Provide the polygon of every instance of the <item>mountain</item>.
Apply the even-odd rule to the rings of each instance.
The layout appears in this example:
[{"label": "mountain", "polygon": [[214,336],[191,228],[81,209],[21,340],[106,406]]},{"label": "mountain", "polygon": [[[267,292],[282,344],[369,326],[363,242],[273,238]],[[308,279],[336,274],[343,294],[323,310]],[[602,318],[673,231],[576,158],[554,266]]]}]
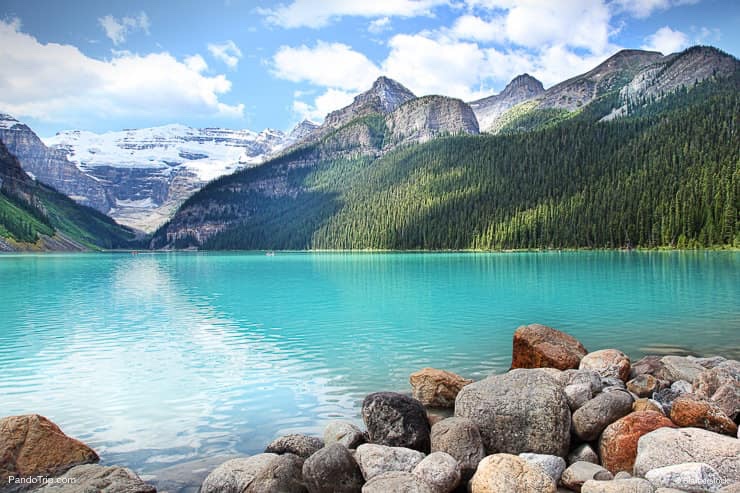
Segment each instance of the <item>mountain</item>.
[{"label": "mountain", "polygon": [[481,131],[487,131],[493,128],[494,124],[501,115],[514,106],[518,104],[532,99],[546,92],[541,82],[528,74],[523,74],[514,78],[504,89],[501,93],[478,100],[469,103],[477,118]]},{"label": "mountain", "polygon": [[24,169],[43,182],[72,197],[79,203],[93,207],[102,212],[107,212],[111,207],[111,201],[102,183],[94,177],[88,175],[68,160],[64,151],[57,149],[48,148],[30,128],[9,115],[0,113],[0,141],[4,143],[10,153],[19,158]]},{"label": "mountain", "polygon": [[33,179],[21,168],[20,163],[8,150],[8,148],[0,141],[0,251],[77,251],[93,249],[127,248],[136,245],[134,231],[116,224],[113,220],[92,208],[78,204],[66,196],[47,186]]},{"label": "mountain", "polygon": [[[389,113],[364,113],[317,140],[293,149],[259,166],[220,178],[189,198],[167,224],[154,233],[152,248],[193,246],[209,249],[478,249],[655,246],[683,247],[740,244],[737,216],[737,158],[740,148],[733,129],[740,106],[740,62],[718,52],[689,64],[697,55],[689,50],[670,57],[661,74],[668,77],[673,63],[685,67],[674,90],[641,100],[619,118],[603,121],[621,102],[620,91],[644,71],[667,60],[659,54],[622,52],[593,70],[512,107],[501,118],[514,115],[498,135],[477,135],[470,123],[471,106],[438,96],[407,100]],[[429,123],[443,120],[454,126],[434,129]],[[568,110],[577,94],[581,102],[577,109]],[[565,106],[536,108],[561,101]]]},{"label": "mountain", "polygon": [[388,114],[404,103],[416,98],[414,94],[401,84],[389,78],[382,76],[375,81],[370,89],[356,96],[351,104],[338,110],[331,112],[325,117],[324,121],[304,142],[315,142],[333,131],[338,129],[358,118],[377,114],[384,115]]},{"label": "mountain", "polygon": [[181,125],[172,125],[99,134],[83,131],[62,132],[42,142],[31,129],[8,115],[1,115],[0,120],[0,138],[19,159],[24,169],[41,181],[68,195],[79,203],[92,206],[123,224],[145,231],[151,231],[166,221],[180,203],[210,180],[245,167],[255,166],[305,135],[315,124],[303,122],[289,135],[271,128],[258,133],[247,130],[233,130],[217,128],[196,129]]}]

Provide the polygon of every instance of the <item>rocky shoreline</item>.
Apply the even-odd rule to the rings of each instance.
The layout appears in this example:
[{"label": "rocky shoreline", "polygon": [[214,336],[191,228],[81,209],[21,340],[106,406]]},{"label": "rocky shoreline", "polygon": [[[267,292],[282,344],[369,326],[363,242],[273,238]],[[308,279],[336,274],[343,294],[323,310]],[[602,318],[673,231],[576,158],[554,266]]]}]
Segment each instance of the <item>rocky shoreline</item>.
[{"label": "rocky shoreline", "polygon": [[[369,394],[362,403],[364,430],[347,421],[331,421],[322,436],[286,435],[270,443],[262,454],[228,460],[214,469],[201,485],[201,493],[406,493],[567,493],[661,493],[684,492],[740,493],[740,442],[737,423],[740,419],[740,362],[719,357],[647,356],[635,362],[616,348],[590,352],[576,339],[551,327],[536,324],[519,327],[514,334],[511,370],[475,382],[443,370],[424,368],[410,376],[412,396],[388,391]],[[38,414],[0,418],[0,492],[37,491],[48,493],[152,493],[157,491],[127,468],[98,465],[99,456],[85,444],[65,435],[55,424]],[[447,409],[448,418],[433,411],[439,408]]]}]

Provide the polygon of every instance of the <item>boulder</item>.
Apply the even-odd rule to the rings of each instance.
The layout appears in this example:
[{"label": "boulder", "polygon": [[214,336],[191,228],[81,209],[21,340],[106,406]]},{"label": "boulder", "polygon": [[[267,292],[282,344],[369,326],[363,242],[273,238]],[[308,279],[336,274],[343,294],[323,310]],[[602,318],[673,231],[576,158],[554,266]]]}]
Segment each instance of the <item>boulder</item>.
[{"label": "boulder", "polygon": [[705,463],[685,463],[675,465],[662,467],[648,471],[644,476],[656,487],[673,488],[693,492],[713,492],[719,490],[723,483],[723,479],[717,471],[717,470]]},{"label": "boulder", "polygon": [[418,451],[407,448],[399,447],[391,447],[382,445],[370,444],[363,444],[358,447],[355,454],[355,458],[361,470],[363,476],[367,482],[374,477],[387,472],[412,472],[415,467],[422,461],[426,455]]},{"label": "boulder", "polygon": [[580,363],[579,368],[593,370],[597,372],[603,377],[615,377],[621,379],[624,383],[629,379],[630,371],[630,360],[628,356],[619,350],[613,349],[605,349],[589,353],[584,356]]},{"label": "boulder", "polygon": [[602,466],[614,474],[623,471],[632,472],[637,452],[637,446],[639,438],[648,433],[662,427],[675,427],[672,421],[660,413],[649,411],[634,412],[623,417],[606,427],[601,435],[599,443],[599,452]]},{"label": "boulder", "polygon": [[112,493],[156,493],[156,488],[146,483],[132,471],[126,468],[114,466],[103,466],[96,464],[86,464],[73,467],[59,477],[60,482],[51,482],[34,491],[41,493],[87,493],[91,492]]},{"label": "boulder", "polygon": [[614,480],[625,479],[633,478],[632,477],[631,473],[630,473],[626,471],[618,471],[614,476]]},{"label": "boulder", "polygon": [[661,414],[665,414],[661,405],[656,401],[652,399],[645,398],[641,398],[634,401],[632,408],[633,412],[650,411],[657,412]]},{"label": "boulder", "polygon": [[431,368],[425,368],[410,375],[410,383],[412,387],[412,396],[426,406],[441,408],[453,408],[455,399],[460,390],[466,385],[472,383],[472,380],[465,379],[458,375],[448,371]]},{"label": "boulder", "polygon": [[326,426],[323,437],[324,443],[327,446],[333,443],[339,443],[350,449],[355,449],[361,444],[366,442],[365,436],[359,427],[348,421],[336,420],[329,422]]},{"label": "boulder", "polygon": [[437,493],[432,487],[423,480],[414,474],[409,472],[404,472],[394,471],[381,474],[368,481],[362,488],[362,493]]},{"label": "boulder", "polygon": [[436,493],[449,493],[456,489],[461,480],[461,473],[459,463],[449,454],[442,452],[433,452],[422,460],[413,470],[413,474],[425,481]]},{"label": "boulder", "polygon": [[484,444],[478,427],[471,419],[454,417],[445,419],[432,426],[431,433],[431,452],[445,452],[458,461],[463,479],[467,480],[471,478],[479,464],[486,454]]},{"label": "boulder", "polygon": [[660,389],[660,381],[652,375],[646,374],[641,374],[628,381],[626,385],[628,390],[639,397],[650,397],[655,392]]},{"label": "boulder", "polygon": [[564,391],[569,407],[572,412],[574,412],[594,397],[589,384],[573,384],[565,386]]},{"label": "boulder", "polygon": [[362,416],[367,428],[369,440],[372,443],[394,447],[405,447],[424,452],[428,452],[430,447],[430,427],[425,410],[422,404],[417,400],[399,393],[387,392],[369,394],[364,400],[362,406]]},{"label": "boulder", "polygon": [[701,372],[694,381],[694,392],[700,397],[714,401],[730,418],[735,419],[740,413],[740,363],[732,360]]},{"label": "boulder", "polygon": [[251,483],[244,491],[244,493],[303,493],[308,492],[302,478],[302,468],[305,460],[295,454],[287,453],[277,456],[268,461],[257,473]]},{"label": "boulder", "polygon": [[688,356],[687,355],[687,359],[699,364],[707,369],[711,369],[729,360],[721,356],[700,357]]},{"label": "boulder", "polygon": [[458,395],[455,407],[455,416],[471,419],[479,428],[484,444],[488,453],[502,452],[515,453],[529,452],[565,456],[569,450],[570,436],[570,410],[564,393],[560,384],[544,370],[532,369],[518,369],[503,375],[492,376],[464,387]]},{"label": "boulder", "polygon": [[684,380],[677,380],[671,384],[670,389],[683,394],[687,393],[691,393],[693,390],[692,384]]},{"label": "boulder", "polygon": [[665,388],[653,394],[653,400],[657,402],[661,407],[666,415],[670,415],[671,410],[674,400],[683,394],[680,391],[669,388]]},{"label": "boulder", "polygon": [[567,464],[571,465],[579,461],[592,463],[599,464],[599,459],[598,455],[588,443],[585,443],[578,446],[568,455],[567,460]]},{"label": "boulder", "polygon": [[698,428],[675,428],[662,427],[639,438],[636,461],[634,467],[634,475],[643,477],[650,470],[667,466],[691,462],[703,462],[716,469],[722,477],[726,480],[726,484],[734,482],[740,482],[740,440]]},{"label": "boulder", "polygon": [[672,356],[664,356],[661,360],[663,367],[660,372],[659,376],[664,379],[674,382],[680,380],[684,380],[691,383],[706,369],[699,364],[686,357]]},{"label": "boulder", "polygon": [[615,478],[614,480],[589,480],[584,483],[581,488],[581,493],[654,493],[654,486],[648,481],[641,478],[637,478],[619,479]]},{"label": "boulder", "polygon": [[64,434],[58,426],[44,416],[34,415],[11,416],[0,419],[0,478],[17,477],[53,476],[74,466],[97,462],[99,458],[95,451],[83,443]]},{"label": "boulder", "polygon": [[566,468],[561,477],[561,481],[562,485],[576,492],[580,492],[583,484],[589,480],[612,480],[613,476],[610,472],[597,464],[578,461]]},{"label": "boulder", "polygon": [[523,453],[518,456],[532,464],[534,464],[540,467],[557,483],[566,467],[566,462],[562,457],[542,454]]},{"label": "boulder", "polygon": [[520,327],[515,331],[513,339],[513,354],[511,368],[555,368],[561,370],[578,368],[581,358],[588,353],[583,345],[575,338],[558,330],[539,324],[532,324]]},{"label": "boulder", "polygon": [[602,391],[603,384],[601,375],[596,371],[585,369],[579,370],[573,369],[575,370],[567,370],[562,372],[563,384],[566,385],[587,385],[590,387],[592,394],[596,394]]},{"label": "boulder", "polygon": [[574,433],[583,441],[590,441],[595,440],[608,425],[631,412],[633,401],[629,393],[622,391],[615,391],[599,394],[593,399],[589,401],[575,412],[572,417],[572,425]]},{"label": "boulder", "polygon": [[718,433],[722,433],[734,436],[738,433],[738,427],[718,406],[711,402],[700,398],[692,394],[685,394],[680,396],[673,401],[670,416],[673,422],[682,427],[690,427],[703,428]]},{"label": "boulder", "polygon": [[631,364],[630,374],[630,378],[633,379],[638,376],[646,374],[654,376],[659,373],[663,366],[661,362],[662,356],[656,355],[648,355]]},{"label": "boulder", "polygon": [[543,469],[516,456],[508,454],[494,454],[483,459],[468,486],[470,493],[556,493],[556,483]]},{"label": "boulder", "polygon": [[288,453],[293,454],[305,459],[324,447],[324,442],[320,438],[297,434],[281,436],[269,444],[265,449],[265,453],[283,454]]},{"label": "boulder", "polygon": [[279,457],[275,454],[265,453],[249,457],[232,459],[220,465],[209,474],[201,485],[200,493],[242,493],[251,485],[258,473],[270,463],[274,458]]},{"label": "boulder", "polygon": [[344,445],[335,442],[326,446],[305,460],[302,469],[302,476],[309,493],[356,493],[360,491],[365,481],[359,466],[350,452]]}]

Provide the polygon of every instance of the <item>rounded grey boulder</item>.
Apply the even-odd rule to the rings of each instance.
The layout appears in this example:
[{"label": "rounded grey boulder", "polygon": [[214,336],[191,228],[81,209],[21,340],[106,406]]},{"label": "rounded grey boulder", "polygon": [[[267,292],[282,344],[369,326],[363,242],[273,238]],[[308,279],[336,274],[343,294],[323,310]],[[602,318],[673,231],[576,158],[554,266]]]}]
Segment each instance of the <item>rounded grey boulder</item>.
[{"label": "rounded grey boulder", "polygon": [[335,420],[328,423],[325,429],[323,437],[324,442],[327,446],[333,443],[339,443],[350,449],[354,449],[366,441],[364,433],[355,425],[349,421]]},{"label": "rounded grey boulder", "polygon": [[296,455],[289,453],[273,457],[257,474],[252,482],[244,491],[244,493],[306,493],[307,491],[302,479],[302,469],[304,460]]},{"label": "rounded grey boulder", "polygon": [[437,493],[433,488],[424,481],[413,473],[407,472],[394,471],[382,474],[375,477],[364,485],[362,489],[362,493]]},{"label": "rounded grey boulder", "polygon": [[633,398],[628,392],[614,390],[616,391],[606,392],[598,395],[593,399],[589,401],[572,414],[572,424],[574,432],[582,441],[592,441],[598,438],[601,432],[611,423],[628,414],[632,411]]},{"label": "rounded grey boulder", "polygon": [[252,483],[259,472],[272,460],[278,456],[276,454],[266,453],[243,458],[236,458],[223,463],[211,472],[202,483],[200,493],[240,493],[246,490]]},{"label": "rounded grey boulder", "polygon": [[451,417],[440,421],[431,426],[431,452],[444,452],[452,456],[459,463],[463,479],[469,480],[473,475],[481,460],[487,455],[478,426],[471,419]]},{"label": "rounded grey boulder", "polygon": [[430,427],[426,412],[422,404],[417,400],[402,394],[390,392],[379,392],[368,395],[364,400],[362,406],[362,416],[367,428],[370,442],[372,443],[394,447],[405,447],[424,452],[429,452],[430,446]]},{"label": "rounded grey boulder", "polygon": [[281,436],[269,444],[265,449],[265,453],[283,454],[288,453],[293,454],[305,459],[309,457],[324,446],[324,442],[320,438],[297,434]]},{"label": "rounded grey boulder", "polygon": [[542,454],[523,453],[518,455],[528,462],[536,465],[540,467],[557,483],[560,479],[566,467],[566,462],[562,457],[550,455]]},{"label": "rounded grey boulder", "polygon": [[414,468],[413,473],[430,485],[436,493],[450,493],[458,486],[461,480],[461,474],[459,464],[452,456],[444,452],[434,452],[426,457]]},{"label": "rounded grey boulder", "polygon": [[568,465],[572,465],[573,463],[581,461],[586,462],[597,464],[599,463],[599,459],[598,455],[590,445],[585,443],[578,446],[568,455],[567,460]]},{"label": "rounded grey boulder", "polygon": [[348,449],[340,443],[333,443],[318,451],[304,462],[302,470],[303,479],[309,493],[356,493],[360,491],[364,482],[363,476],[359,466]]},{"label": "rounded grey boulder", "polygon": [[464,387],[457,396],[455,407],[455,416],[470,419],[478,426],[486,449],[489,454],[500,452],[515,454],[526,452],[565,456],[568,452],[570,441],[570,411],[562,385],[547,372],[540,369],[517,369],[505,374],[492,376]]},{"label": "rounded grey boulder", "polygon": [[93,491],[102,491],[106,493],[156,493],[156,488],[144,482],[132,471],[126,468],[115,466],[104,466],[96,464],[87,464],[73,467],[59,477],[59,482],[49,482],[44,486],[33,491],[44,493],[87,493]]},{"label": "rounded grey boulder", "polygon": [[391,447],[382,445],[370,444],[364,444],[359,446],[355,454],[355,458],[362,472],[363,477],[368,481],[374,477],[387,472],[399,471],[406,472],[411,472],[423,459],[425,455],[418,451],[401,447]]}]

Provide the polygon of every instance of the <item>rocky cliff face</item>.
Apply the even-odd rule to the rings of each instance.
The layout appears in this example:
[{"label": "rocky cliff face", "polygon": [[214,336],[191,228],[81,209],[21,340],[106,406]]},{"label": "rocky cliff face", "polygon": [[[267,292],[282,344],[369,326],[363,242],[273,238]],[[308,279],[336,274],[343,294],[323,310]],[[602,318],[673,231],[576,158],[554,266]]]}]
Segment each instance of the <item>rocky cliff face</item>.
[{"label": "rocky cliff face", "polygon": [[441,135],[468,134],[479,134],[478,122],[474,113],[470,106],[460,100],[443,96],[425,96],[404,103],[386,117],[386,125],[392,143],[422,143]]},{"label": "rocky cliff face", "polygon": [[664,59],[662,53],[639,50],[622,50],[605,61],[589,72],[564,81],[548,89],[542,96],[539,108],[555,108],[573,111],[587,104],[602,95],[613,90],[618,90],[631,80],[638,73],[645,68]]},{"label": "rocky cliff face", "polygon": [[182,202],[209,181],[242,168],[257,165],[282,150],[291,140],[310,130],[315,125],[304,121],[289,136],[279,131],[268,129],[258,133],[247,130],[233,130],[217,128],[195,129],[181,125],[174,125],[101,134],[82,131],[62,132],[47,140],[48,148],[29,128],[6,114],[0,118],[0,138],[20,159],[24,169],[41,181],[54,187],[80,203],[90,205],[125,225],[146,231],[152,231],[165,222]]},{"label": "rocky cliff face", "polygon": [[637,104],[674,91],[683,86],[689,87],[695,83],[711,77],[728,77],[740,69],[740,62],[734,57],[711,47],[698,46],[687,49],[683,52],[667,56],[658,62],[645,68],[635,75],[633,79],[620,90],[620,99],[622,106],[616,108],[603,119],[608,120],[627,114],[628,104]]},{"label": "rocky cliff face", "polygon": [[90,206],[104,213],[111,208],[112,201],[104,186],[99,180],[84,173],[75,164],[68,161],[65,152],[61,150],[48,148],[30,128],[9,115],[0,114],[0,139],[7,147],[9,152],[18,158],[24,170],[40,181],[71,197],[79,203]]},{"label": "rocky cliff face", "polygon": [[528,74],[522,74],[513,79],[505,88],[501,93],[468,103],[475,113],[481,131],[489,131],[503,114],[515,105],[532,99],[544,93],[544,88],[541,82]]},{"label": "rocky cliff face", "polygon": [[356,96],[352,104],[328,114],[321,126],[310,135],[307,141],[317,141],[322,137],[360,117],[376,114],[388,114],[404,103],[416,97],[413,93],[401,84],[386,77],[379,77],[369,90]]}]

